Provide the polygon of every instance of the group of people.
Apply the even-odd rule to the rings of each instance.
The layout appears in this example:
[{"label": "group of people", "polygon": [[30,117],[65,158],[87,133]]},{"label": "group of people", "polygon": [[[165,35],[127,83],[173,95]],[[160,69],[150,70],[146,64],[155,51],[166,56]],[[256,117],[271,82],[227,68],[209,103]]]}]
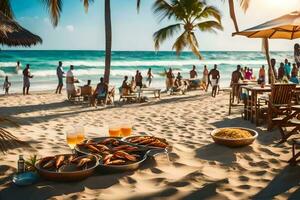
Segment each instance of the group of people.
[{"label": "group of people", "polygon": [[[178,72],[176,76],[174,74],[172,68],[170,68],[164,72],[166,79],[166,91],[172,90],[175,88],[179,88],[184,87],[188,85],[192,87],[197,87],[195,88],[202,87],[206,92],[210,84],[212,87],[212,96],[215,97],[219,88],[220,73],[217,69],[217,65],[215,65],[213,69],[209,72],[206,65],[204,66],[203,75],[202,79],[198,78],[198,74],[196,70],[196,66],[194,65],[189,73],[190,77],[189,81],[183,79],[181,72]],[[131,81],[129,83],[129,77],[125,75],[121,87],[123,94],[129,94],[135,91],[137,87],[142,88],[148,86],[144,84],[143,83],[143,78],[140,71],[136,70],[136,75],[132,77]],[[153,77],[151,67],[147,73],[147,78],[148,84],[150,87]]]},{"label": "group of people", "polygon": [[[30,79],[33,78],[33,75],[31,75],[30,70],[30,66],[28,63],[22,73],[23,75],[23,95],[27,95],[29,94],[30,84]],[[5,78],[3,86],[3,90],[4,90],[6,95],[9,94],[9,90],[12,84],[11,83],[9,80],[8,76],[5,76]],[[18,60],[16,67],[16,72],[17,72],[21,69],[20,67],[20,63]]]}]

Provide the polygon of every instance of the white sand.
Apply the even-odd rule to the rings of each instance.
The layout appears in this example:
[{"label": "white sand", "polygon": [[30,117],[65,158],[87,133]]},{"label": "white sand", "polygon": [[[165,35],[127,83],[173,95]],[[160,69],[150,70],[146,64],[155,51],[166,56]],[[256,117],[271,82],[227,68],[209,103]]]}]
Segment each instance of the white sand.
[{"label": "white sand", "polygon": [[[136,104],[113,108],[97,109],[79,105],[73,105],[65,101],[65,95],[56,95],[48,93],[31,95],[25,98],[20,95],[5,97],[0,97],[0,115],[8,117],[20,123],[21,129],[6,124],[2,124],[17,137],[29,143],[31,147],[15,149],[0,157],[0,200],[23,199],[247,199],[255,197],[259,199],[274,199],[300,198],[299,181],[300,174],[299,167],[291,167],[285,162],[291,157],[291,147],[290,142],[280,145],[276,145],[280,137],[279,131],[269,132],[258,129],[259,136],[256,142],[248,147],[232,149],[214,144],[209,134],[215,127],[236,126],[255,128],[250,122],[241,119],[239,112],[228,117],[228,94],[221,94],[215,99],[199,91],[183,96],[164,97],[161,101],[154,101],[143,104]],[[105,135],[103,128],[105,121],[130,119],[134,122],[135,134],[146,133],[165,138],[173,145],[173,151],[170,155],[171,163],[163,156],[157,157],[156,161],[150,160],[138,171],[109,175],[97,174],[83,181],[74,183],[58,183],[46,181],[41,181],[35,185],[28,187],[20,188],[10,185],[11,175],[15,170],[18,155],[23,154],[27,157],[32,154],[43,156],[70,152],[65,140],[65,131],[68,125],[83,123],[87,128],[87,137],[101,136]]]}]

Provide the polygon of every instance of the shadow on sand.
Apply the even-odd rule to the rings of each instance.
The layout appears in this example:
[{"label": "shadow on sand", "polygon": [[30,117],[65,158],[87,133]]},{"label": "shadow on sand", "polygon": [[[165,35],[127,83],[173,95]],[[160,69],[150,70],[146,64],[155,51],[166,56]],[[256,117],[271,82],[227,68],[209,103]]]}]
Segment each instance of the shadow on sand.
[{"label": "shadow on sand", "polygon": [[[284,193],[294,187],[298,187],[299,186],[300,174],[300,166],[286,166],[266,187],[254,196],[253,195],[253,199],[259,200],[264,199],[272,199],[276,196]],[[300,199],[300,189],[298,189],[290,195],[289,199]]]}]

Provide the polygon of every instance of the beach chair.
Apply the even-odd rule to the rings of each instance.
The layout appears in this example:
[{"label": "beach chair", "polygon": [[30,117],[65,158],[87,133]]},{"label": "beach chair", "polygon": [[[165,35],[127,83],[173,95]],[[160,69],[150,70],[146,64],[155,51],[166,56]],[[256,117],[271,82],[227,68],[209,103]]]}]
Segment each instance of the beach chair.
[{"label": "beach chair", "polygon": [[119,102],[130,102],[128,103],[136,102],[138,98],[137,94],[135,93],[131,93],[129,89],[124,88],[120,87],[119,90],[120,97]]},{"label": "beach chair", "polygon": [[91,102],[91,100],[93,93],[93,88],[90,86],[83,86],[82,88],[81,86],[81,91],[79,101],[83,100],[81,101],[83,102],[89,102],[87,103]]},{"label": "beach chair", "polygon": [[114,105],[115,97],[115,87],[113,86],[109,86],[108,89],[107,97],[106,102],[106,104],[113,105]]},{"label": "beach chair", "polygon": [[81,98],[82,98],[81,93],[82,92],[78,89],[79,90],[74,90],[72,93],[68,94],[68,100],[71,102],[76,103],[80,102]]},{"label": "beach chair", "polygon": [[279,127],[280,131],[282,135],[282,141],[284,141],[287,139],[283,130],[283,128],[288,126],[289,119],[290,121],[289,116],[292,112],[292,103],[293,93],[297,85],[293,84],[273,84],[271,90],[271,94],[269,95],[267,112],[268,130],[273,130],[271,129],[275,126]]},{"label": "beach chair", "polygon": [[187,85],[186,81],[181,81],[181,85],[179,86],[173,86],[170,91],[170,95],[180,94],[181,93],[182,95],[186,94],[186,93],[188,89],[188,83]]}]

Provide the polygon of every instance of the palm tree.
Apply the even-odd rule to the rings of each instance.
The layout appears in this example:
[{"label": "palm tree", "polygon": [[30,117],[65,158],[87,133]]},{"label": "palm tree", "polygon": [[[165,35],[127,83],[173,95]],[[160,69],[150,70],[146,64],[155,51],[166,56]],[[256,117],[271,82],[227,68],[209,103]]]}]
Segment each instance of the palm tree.
[{"label": "palm tree", "polygon": [[214,32],[217,30],[223,30],[221,23],[221,16],[219,10],[215,7],[206,5],[204,2],[197,0],[156,0],[153,6],[154,13],[159,16],[159,20],[170,19],[174,20],[176,23],[163,28],[155,32],[153,36],[156,50],[159,50],[161,44],[167,39],[180,31],[182,31],[180,36],[176,40],[172,48],[179,55],[183,49],[187,47],[191,49],[194,54],[200,59],[203,59],[199,51],[199,44],[197,39],[195,35],[195,30],[203,31],[207,31]]},{"label": "palm tree", "polygon": [[[236,32],[239,32],[239,29],[235,13],[234,2],[234,0],[228,0],[229,6],[230,15],[235,27]],[[240,5],[245,12],[246,12],[250,4],[250,1],[252,0],[238,0],[240,3]],[[225,0],[221,0],[223,1]]]}]

